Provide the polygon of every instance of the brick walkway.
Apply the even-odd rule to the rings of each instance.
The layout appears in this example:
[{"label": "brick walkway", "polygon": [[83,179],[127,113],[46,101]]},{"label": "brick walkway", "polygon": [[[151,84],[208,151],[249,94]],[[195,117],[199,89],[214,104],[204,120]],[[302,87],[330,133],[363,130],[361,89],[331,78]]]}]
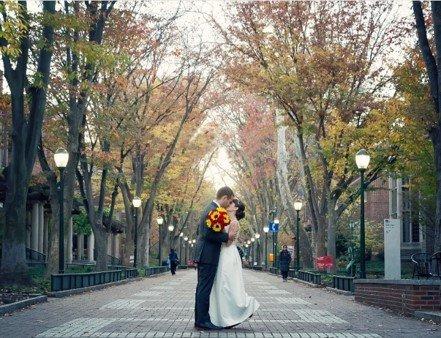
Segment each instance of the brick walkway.
[{"label": "brick walkway", "polygon": [[249,293],[257,298],[261,305],[254,317],[234,329],[217,332],[203,332],[193,329],[193,313],[196,272],[192,270],[178,272],[177,276],[166,275],[62,299],[51,299],[46,303],[0,318],[0,337],[147,337],[195,336],[250,337],[441,337],[441,327],[388,313],[382,310],[355,303],[352,297],[334,294],[321,289],[316,289],[293,282],[284,283],[277,277],[261,272],[245,271],[246,287]]}]

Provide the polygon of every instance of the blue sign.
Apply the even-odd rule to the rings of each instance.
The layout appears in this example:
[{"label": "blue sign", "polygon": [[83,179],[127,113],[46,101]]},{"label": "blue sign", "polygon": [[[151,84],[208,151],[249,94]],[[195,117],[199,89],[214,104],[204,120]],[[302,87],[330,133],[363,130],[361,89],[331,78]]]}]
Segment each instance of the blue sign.
[{"label": "blue sign", "polygon": [[277,223],[269,222],[269,231],[274,233],[279,231],[279,224]]}]

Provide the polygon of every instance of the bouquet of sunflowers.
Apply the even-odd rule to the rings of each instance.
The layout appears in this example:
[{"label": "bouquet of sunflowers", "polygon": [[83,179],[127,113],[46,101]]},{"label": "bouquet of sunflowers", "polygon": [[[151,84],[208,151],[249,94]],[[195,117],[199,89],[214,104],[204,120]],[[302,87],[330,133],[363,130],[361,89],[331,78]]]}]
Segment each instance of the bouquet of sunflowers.
[{"label": "bouquet of sunflowers", "polygon": [[209,213],[206,220],[206,225],[211,229],[216,232],[220,232],[224,230],[226,226],[228,226],[229,225],[231,221],[227,212],[224,208],[220,207],[217,207],[217,208],[209,212]]}]

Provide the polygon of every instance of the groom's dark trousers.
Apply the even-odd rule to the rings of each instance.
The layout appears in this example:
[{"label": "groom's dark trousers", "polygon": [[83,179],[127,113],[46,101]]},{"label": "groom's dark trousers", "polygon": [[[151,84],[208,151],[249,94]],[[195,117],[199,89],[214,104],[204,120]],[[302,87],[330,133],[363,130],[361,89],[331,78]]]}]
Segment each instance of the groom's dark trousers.
[{"label": "groom's dark trousers", "polygon": [[198,264],[198,282],[196,292],[195,317],[195,323],[200,324],[210,322],[209,311],[209,305],[210,295],[216,273],[218,265],[204,264]]},{"label": "groom's dark trousers", "polygon": [[228,241],[228,234],[226,233],[214,231],[206,225],[206,220],[209,212],[217,208],[217,204],[212,202],[206,209],[202,215],[198,228],[198,238],[196,246],[194,259],[198,264],[198,281],[195,298],[195,324],[202,326],[207,323],[210,323],[209,310],[209,305],[210,295],[217,269],[218,266],[221,244]]}]

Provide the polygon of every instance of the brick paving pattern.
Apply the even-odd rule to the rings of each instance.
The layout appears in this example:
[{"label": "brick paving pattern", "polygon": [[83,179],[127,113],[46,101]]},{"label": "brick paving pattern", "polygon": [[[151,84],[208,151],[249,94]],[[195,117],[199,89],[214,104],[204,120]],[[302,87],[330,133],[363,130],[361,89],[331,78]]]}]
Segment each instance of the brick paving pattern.
[{"label": "brick paving pattern", "polygon": [[261,306],[252,318],[233,329],[216,332],[201,331],[194,328],[193,323],[196,274],[195,270],[181,270],[174,276],[166,275],[61,299],[51,299],[46,303],[0,318],[0,337],[237,337],[272,337],[441,337],[441,327],[414,319],[395,315],[379,309],[355,303],[352,296],[340,295],[292,282],[283,283],[280,278],[265,273],[246,270],[244,274],[247,292],[257,298]]}]

